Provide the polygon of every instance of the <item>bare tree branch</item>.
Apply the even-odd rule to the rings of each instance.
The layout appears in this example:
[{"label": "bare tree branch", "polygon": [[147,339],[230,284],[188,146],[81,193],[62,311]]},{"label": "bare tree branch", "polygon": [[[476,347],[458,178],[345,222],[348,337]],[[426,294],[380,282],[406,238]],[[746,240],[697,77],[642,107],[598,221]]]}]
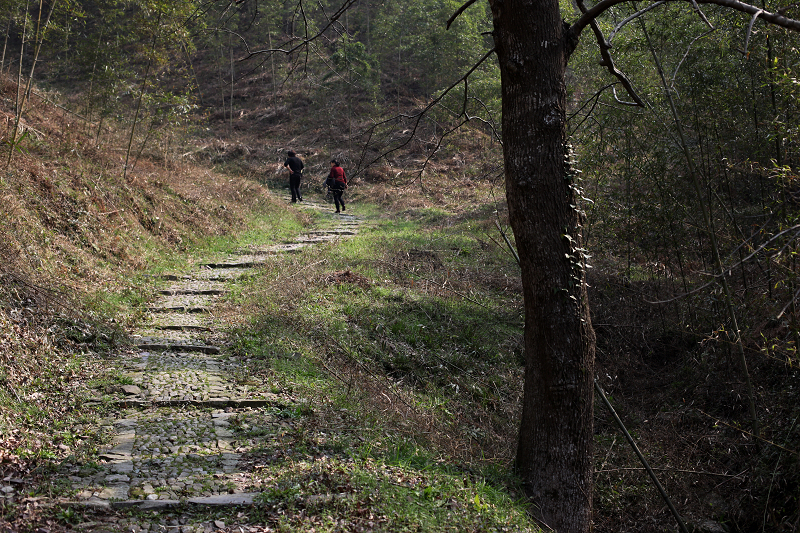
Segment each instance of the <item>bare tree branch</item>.
[{"label": "bare tree branch", "polygon": [[[328,19],[328,23],[312,36],[308,36],[308,26],[306,23],[306,35],[299,43],[292,47],[287,49],[283,48],[277,48],[254,50],[250,50],[249,46],[247,42],[243,42],[246,48],[247,52],[245,57],[241,59],[243,61],[260,54],[279,52],[288,55],[320,37],[337,22],[340,17],[353,5],[359,0],[346,0]],[[305,21],[305,15],[302,11],[302,2],[301,4],[301,11]]]},{"label": "bare tree branch", "polygon": [[[623,100],[617,95],[616,86],[612,87],[612,93],[616,102],[622,105],[638,107],[646,107],[641,100],[635,92],[630,92],[633,90],[626,87],[630,96],[636,100],[634,102],[630,102]],[[624,76],[621,72],[619,74]]]},{"label": "bare tree branch", "polygon": [[455,20],[459,16],[467,9],[478,0],[469,0],[459,8],[448,20],[446,24],[446,29],[448,29]]},{"label": "bare tree branch", "polygon": [[462,127],[465,124],[469,121],[469,117],[463,119],[456,125],[444,132],[442,134],[437,141],[437,143],[433,150],[430,152],[417,173],[417,178],[410,183],[412,183],[417,180],[421,180],[424,172],[428,164],[441,147],[442,144],[445,138]]},{"label": "bare tree branch", "polygon": [[[589,23],[595,35],[599,47],[602,60],[599,65],[605,66],[610,73],[618,79],[635,103],[626,102],[619,100],[616,95],[616,91],[614,91],[615,98],[620,104],[645,107],[644,103],[638,95],[633,87],[631,82],[624,73],[617,69],[609,52],[611,46],[606,40],[596,20],[592,19]],[[583,0],[577,0],[577,5],[582,12],[586,13],[587,9],[584,4]]]},{"label": "bare tree branch", "polygon": [[[493,137],[502,147],[502,137],[498,129],[497,125],[492,121],[488,120],[476,115],[472,115],[468,117],[470,121],[475,120],[484,124],[490,128]],[[491,114],[485,102],[478,98],[474,96],[470,96],[468,99],[478,103],[480,107],[484,109],[490,117]]]},{"label": "bare tree branch", "polygon": [[[464,78],[465,90],[465,95],[462,110],[459,114],[453,113],[458,117],[463,117],[460,123],[446,131],[440,136],[434,149],[430,152],[422,166],[419,170],[417,179],[421,179],[424,171],[434,155],[437,153],[446,137],[460,129],[463,125],[472,120],[478,120],[488,125],[491,129],[493,134],[502,145],[502,141],[495,128],[495,125],[476,116],[469,115],[467,111],[467,102],[470,98],[468,95],[468,77]],[[479,101],[485,109],[485,105]]]},{"label": "bare tree branch", "polygon": [[764,11],[760,9],[752,16],[750,23],[748,27],[745,43],[743,54],[744,53],[747,57],[748,53],[748,49],[750,38],[752,34],[752,30],[756,20]]},{"label": "bare tree branch", "polygon": [[[781,237],[795,230],[795,234],[789,238],[787,242],[791,242],[800,237],[800,225],[795,225],[784,230],[774,235],[756,248],[747,256],[723,269],[721,273],[704,273],[712,278],[710,281],[692,290],[665,300],[650,301],[644,300],[650,304],[661,304],[670,303],[699,292],[711,285],[717,283],[718,279],[728,274],[734,269],[746,263],[763,251],[771,244],[776,241]],[[737,252],[740,247],[746,245],[746,242],[739,245],[736,249],[731,252],[732,255]],[[787,245],[784,245],[781,251],[785,249]],[[752,235],[757,235],[757,232]]]},{"label": "bare tree branch", "polygon": [[[753,15],[755,15],[772,24],[778,26],[796,31],[800,31],[800,20],[785,17],[782,10],[775,13],[768,12],[752,5],[736,0],[691,0],[699,4],[708,4],[717,5]],[[570,26],[569,30],[572,34],[573,38],[577,38],[584,29],[591,24],[591,22],[607,10],[614,6],[629,1],[627,0],[602,0],[591,8],[582,13],[581,17]],[[689,0],[667,0],[677,2],[684,2]]]},{"label": "bare tree branch", "polygon": [[684,55],[676,67],[671,80],[670,86],[674,87],[675,80],[678,72],[683,62],[686,58],[695,42],[707,36],[717,30],[713,28],[692,40],[687,49]]},{"label": "bare tree branch", "polygon": [[778,9],[777,12],[780,15],[784,15],[790,10],[799,6],[800,6],[800,3],[795,3],[788,6]]},{"label": "bare tree branch", "polygon": [[358,164],[359,169],[354,175],[355,178],[361,171],[360,169],[365,168],[375,163],[390,154],[408,145],[415,136],[416,132],[423,117],[449,93],[468,78],[473,72],[495,52],[494,47],[483,56],[460,78],[453,83],[438,96],[432,100],[420,111],[413,115],[401,114],[391,118],[374,124],[367,131],[370,140],[378,127],[397,120],[401,118],[412,119],[414,123],[413,127],[405,141],[387,151],[383,152],[367,164],[362,166],[366,152],[366,149],[369,143],[365,143],[361,158]]},{"label": "bare tree branch", "polygon": [[573,128],[571,126],[570,136],[588,120],[593,119],[596,123],[597,121],[591,117],[594,110],[598,105],[603,105],[600,101],[599,97],[608,89],[613,89],[615,101],[627,105],[635,106],[635,103],[623,102],[617,97],[615,90],[615,86],[621,82],[614,82],[604,86],[597,91],[590,97],[571,115],[566,120],[570,122],[579,115],[582,110],[590,103],[592,103],[591,109],[585,114],[583,120]]},{"label": "bare tree branch", "polygon": [[598,103],[599,102],[599,98],[605,90],[612,87],[615,83],[611,83],[601,88],[581,105],[574,113],[567,118],[568,123],[575,117],[592,101],[591,109],[585,114],[585,118],[577,125],[572,130],[571,135],[587,120],[589,119]]},{"label": "bare tree branch", "polygon": [[619,23],[611,32],[607,40],[608,45],[612,47],[612,42],[616,34],[626,25],[630,22],[649,11],[661,5],[665,4],[667,0],[660,0],[651,4],[645,8],[636,12]]}]

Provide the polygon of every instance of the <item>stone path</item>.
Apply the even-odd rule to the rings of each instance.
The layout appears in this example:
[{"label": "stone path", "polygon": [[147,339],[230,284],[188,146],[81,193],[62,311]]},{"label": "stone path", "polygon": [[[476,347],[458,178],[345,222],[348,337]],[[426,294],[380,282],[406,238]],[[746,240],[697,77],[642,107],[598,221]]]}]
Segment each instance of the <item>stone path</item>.
[{"label": "stone path", "polygon": [[[230,256],[212,259],[191,271],[166,277],[155,302],[147,307],[149,318],[135,334],[136,349],[119,357],[118,370],[124,382],[116,416],[101,421],[112,437],[109,445],[99,451],[96,461],[70,467],[64,473],[73,495],[61,501],[66,505],[79,505],[97,510],[133,508],[154,513],[112,523],[83,524],[83,531],[141,531],[204,532],[220,530],[220,521],[204,521],[191,514],[163,518],[159,510],[191,507],[247,505],[266,487],[241,459],[244,454],[290,427],[292,423],[279,413],[298,404],[300,400],[270,389],[270,384],[241,383],[235,376],[246,362],[226,354],[223,342],[216,341],[214,309],[229,283],[261,263],[271,254],[295,252],[318,243],[356,234],[360,220],[352,215],[334,215],[329,205],[306,202],[297,207],[330,211],[335,224],[332,229],[307,232],[292,242],[244,250]],[[262,531],[252,527],[242,531]]]}]

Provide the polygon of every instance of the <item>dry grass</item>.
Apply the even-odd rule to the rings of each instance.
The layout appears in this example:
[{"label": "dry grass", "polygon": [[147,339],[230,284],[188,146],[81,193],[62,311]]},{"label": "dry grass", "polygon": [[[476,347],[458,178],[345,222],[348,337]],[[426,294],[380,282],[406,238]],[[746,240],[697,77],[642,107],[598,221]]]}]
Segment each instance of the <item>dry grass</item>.
[{"label": "dry grass", "polygon": [[[244,228],[255,212],[266,213],[275,202],[266,188],[250,180],[221,175],[185,160],[160,160],[155,153],[144,153],[125,180],[122,175],[124,157],[122,135],[104,128],[98,144],[95,126],[35,95],[23,123],[28,134],[0,176],[0,297],[0,478],[24,478],[26,482],[35,481],[29,474],[42,459],[72,453],[72,443],[62,440],[59,427],[69,435],[78,417],[92,415],[80,406],[88,383],[104,373],[103,350],[113,347],[120,332],[108,326],[110,317],[119,322],[123,318],[103,294],[131,293],[131,279],[172,253],[184,253],[208,237],[232,234]],[[8,141],[13,127],[12,110],[0,106],[0,141]],[[0,102],[12,102],[17,85],[3,74],[0,78]],[[5,163],[8,146],[3,143],[0,155]]]}]

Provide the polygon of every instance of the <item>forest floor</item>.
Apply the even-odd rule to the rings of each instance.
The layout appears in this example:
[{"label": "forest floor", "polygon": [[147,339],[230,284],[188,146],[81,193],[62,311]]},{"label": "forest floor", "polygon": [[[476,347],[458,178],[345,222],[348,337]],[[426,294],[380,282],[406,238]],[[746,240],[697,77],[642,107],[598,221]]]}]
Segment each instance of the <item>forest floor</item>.
[{"label": "forest floor", "polygon": [[[312,249],[322,244],[336,247],[359,232],[365,216],[331,213],[331,206],[308,196],[294,208],[312,213],[320,226],[279,243],[248,246],[191,258],[184,269],[167,271],[153,278],[146,309],[129,332],[133,344],[112,351],[104,361],[104,377],[82,405],[90,422],[81,429],[92,437],[76,436],[73,449],[62,444],[65,458],[26,479],[7,476],[1,484],[0,507],[12,521],[0,521],[0,531],[180,532],[345,531],[457,530],[538,531],[506,486],[493,486],[478,475],[432,462],[411,448],[404,458],[399,453],[384,454],[381,442],[360,429],[358,406],[326,408],[303,394],[303,387],[275,371],[283,365],[297,365],[306,373],[309,362],[301,351],[283,353],[267,363],[272,370],[265,375],[255,372],[265,361],[236,349],[236,340],[229,335],[231,310],[227,303],[255,276],[264,276],[275,256],[303,253],[325,258],[325,249],[315,254]],[[366,280],[347,269],[333,273],[333,284],[359,284]]]}]

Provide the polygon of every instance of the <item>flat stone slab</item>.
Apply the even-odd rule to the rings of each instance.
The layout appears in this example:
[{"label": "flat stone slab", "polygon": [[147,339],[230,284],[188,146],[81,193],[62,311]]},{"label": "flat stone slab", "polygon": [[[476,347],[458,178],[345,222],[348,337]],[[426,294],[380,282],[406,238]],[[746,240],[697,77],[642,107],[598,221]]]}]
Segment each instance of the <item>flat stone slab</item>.
[{"label": "flat stone slab", "polygon": [[336,229],[315,230],[307,232],[310,235],[326,235],[349,236],[356,235],[358,232],[352,229],[334,228]]},{"label": "flat stone slab", "polygon": [[114,499],[115,500],[120,500],[127,499],[129,489],[128,485],[113,485],[105,488],[101,491],[98,497],[101,499],[108,500]]},{"label": "flat stone slab", "polygon": [[271,246],[267,253],[288,253],[297,252],[309,246],[309,243],[294,242],[292,243],[287,243]]},{"label": "flat stone slab", "polygon": [[68,506],[73,505],[79,506],[90,509],[97,510],[109,509],[111,506],[110,502],[96,497],[93,497],[87,500],[71,501],[67,501],[63,503]]},{"label": "flat stone slab", "polygon": [[132,336],[135,345],[144,344],[172,344],[201,345],[206,344],[203,334],[193,331],[143,329],[138,330],[137,334]]},{"label": "flat stone slab", "polygon": [[194,289],[188,288],[186,289],[166,289],[159,291],[159,294],[167,296],[186,295],[220,296],[227,294],[228,291],[221,289]]},{"label": "flat stone slab", "polygon": [[241,494],[233,494],[202,497],[191,498],[187,499],[188,503],[201,505],[218,506],[247,505],[252,505],[254,502],[254,498],[261,493],[243,493]]},{"label": "flat stone slab", "polygon": [[186,276],[184,280],[213,281],[228,281],[237,279],[242,277],[248,275],[248,268],[206,268],[193,272],[191,276]]},{"label": "flat stone slab", "polygon": [[136,508],[142,510],[157,510],[174,508],[181,504],[181,500],[126,500],[122,501],[117,501],[111,502],[111,508],[124,509]]},{"label": "flat stone slab", "polygon": [[148,327],[159,330],[184,330],[207,331],[210,329],[206,317],[200,317],[195,314],[190,314],[175,312],[165,312],[151,315]]},{"label": "flat stone slab", "polygon": [[136,343],[137,348],[154,352],[161,352],[170,351],[191,353],[193,352],[209,354],[217,354],[221,353],[221,348],[216,346],[200,344],[193,344],[176,342],[149,340]]},{"label": "flat stone slab", "polygon": [[262,256],[254,256],[252,257],[241,258],[238,260],[234,260],[215,263],[205,263],[203,266],[216,270],[247,269],[255,267],[263,263],[265,258]]},{"label": "flat stone slab", "polygon": [[274,406],[279,407],[288,405],[290,403],[279,397],[266,392],[265,397],[260,399],[246,398],[209,398],[208,400],[196,399],[142,400],[120,400],[113,403],[119,407],[145,409],[153,407],[184,407],[207,408],[257,408]]},{"label": "flat stone slab", "polygon": [[147,311],[153,313],[172,313],[176,312],[196,314],[210,313],[211,311],[210,307],[192,306],[159,305],[147,307]]},{"label": "flat stone slab", "polygon": [[311,243],[292,242],[266,246],[252,246],[245,250],[234,252],[239,257],[259,257],[259,264],[263,264],[267,261],[262,256],[276,255],[282,253],[290,253],[297,252],[309,246]]},{"label": "flat stone slab", "polygon": [[209,295],[187,294],[178,294],[176,295],[165,295],[160,298],[153,305],[163,306],[184,307],[211,307],[217,302],[217,298]]},{"label": "flat stone slab", "polygon": [[159,294],[168,296],[187,295],[206,295],[213,296],[223,294],[227,292],[227,288],[225,283],[217,281],[198,280],[188,279],[181,279],[173,282],[159,291]]},{"label": "flat stone slab", "polygon": [[338,235],[319,235],[315,236],[301,236],[296,238],[295,243],[307,245],[334,241],[340,238]]}]

